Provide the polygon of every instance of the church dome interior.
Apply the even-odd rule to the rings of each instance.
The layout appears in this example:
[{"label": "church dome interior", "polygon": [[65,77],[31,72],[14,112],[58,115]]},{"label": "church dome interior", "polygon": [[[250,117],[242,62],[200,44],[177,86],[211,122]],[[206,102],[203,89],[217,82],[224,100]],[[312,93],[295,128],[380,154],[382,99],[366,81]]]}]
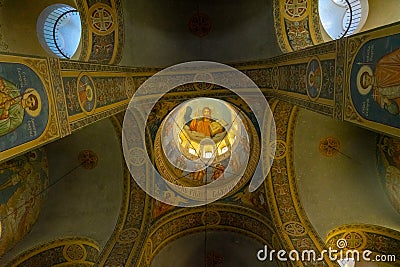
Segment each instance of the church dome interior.
[{"label": "church dome interior", "polygon": [[73,266],[208,267],[235,266],[397,267],[400,259],[400,32],[400,1],[394,0],[316,0],[156,1],[100,0],[0,1],[0,266]]}]

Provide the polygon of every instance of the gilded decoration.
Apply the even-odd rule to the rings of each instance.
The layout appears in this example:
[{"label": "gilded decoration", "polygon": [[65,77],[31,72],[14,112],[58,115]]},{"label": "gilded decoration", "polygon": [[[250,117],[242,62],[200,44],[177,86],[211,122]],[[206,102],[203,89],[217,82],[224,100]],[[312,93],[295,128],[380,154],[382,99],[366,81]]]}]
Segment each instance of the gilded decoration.
[{"label": "gilded decoration", "polygon": [[116,19],[116,15],[113,9],[109,6],[105,4],[101,3],[97,3],[90,7],[88,14],[90,17],[89,21],[90,21],[89,25],[92,31],[99,35],[107,35],[111,33],[115,29],[116,25],[115,23]]},{"label": "gilded decoration", "polygon": [[287,150],[287,146],[285,141],[281,140],[277,140],[276,143],[275,159],[284,159],[282,158],[286,157]]},{"label": "gilded decoration", "polygon": [[90,170],[95,168],[97,165],[98,161],[98,157],[96,153],[90,150],[84,149],[86,150],[81,150],[78,155],[78,160],[81,166],[86,169]]},{"label": "gilded decoration", "polygon": [[[125,110],[127,105],[137,86],[138,86],[154,72],[144,73],[139,69],[108,65],[101,65],[82,62],[60,61],[62,81],[68,115],[68,119],[71,131],[74,131],[82,127]],[[140,71],[140,77],[135,76],[136,71]]]},{"label": "gilded decoration", "polygon": [[79,0],[77,3],[77,7],[80,13],[86,15],[86,19],[82,19],[82,46],[80,60],[85,61],[89,61],[108,64],[116,64],[121,60],[124,36],[123,19],[123,14],[120,0],[103,1]]},{"label": "gilded decoration", "polygon": [[273,4],[274,8],[274,17],[276,34],[279,45],[283,53],[299,50],[321,43],[323,40],[319,23],[318,4],[318,0],[286,0],[284,1],[274,0]]},{"label": "gilded decoration", "polygon": [[[151,253],[148,252],[149,248],[144,247],[141,260],[150,254],[152,259],[160,250],[163,247],[174,240],[191,233],[209,231],[231,231],[243,234],[259,241],[271,247],[272,243],[272,237],[275,231],[271,227],[271,222],[267,219],[251,209],[230,204],[216,203],[203,207],[199,207],[178,209],[162,217],[158,220],[150,227],[147,239],[149,242],[151,239]],[[151,263],[151,259],[147,262]]]},{"label": "gilded decoration", "polygon": [[213,225],[217,225],[219,224],[221,220],[221,216],[220,215],[217,211],[211,210],[205,210],[201,217],[201,222],[202,220],[203,225],[208,226]]},{"label": "gilded decoration", "polygon": [[127,99],[131,99],[133,96],[136,90],[135,79],[133,77],[129,76],[127,76],[125,82],[125,92]]},{"label": "gilded decoration", "polygon": [[[131,176],[125,164],[121,168],[124,168],[124,177],[123,200],[121,207],[120,214],[114,231],[111,237],[102,251],[102,254],[98,257],[97,264],[101,266],[137,266],[133,263],[137,261],[146,241],[147,230],[150,218],[151,199],[146,194],[136,183]],[[121,141],[122,125],[124,117],[124,112],[111,117],[118,136]],[[146,165],[142,165],[137,168],[138,173],[142,173],[144,178],[148,172]],[[136,133],[138,129],[134,128],[129,133],[131,134],[129,138],[143,138]]]},{"label": "gilded decoration", "polygon": [[319,150],[321,154],[327,157],[331,157],[335,155],[340,152],[340,142],[337,138],[329,136],[320,140],[319,146]]},{"label": "gilded decoration", "polygon": [[279,83],[279,67],[277,66],[273,66],[272,68],[271,75],[272,85],[272,89],[277,90],[278,90],[280,86]]},{"label": "gilded decoration", "polygon": [[[305,249],[322,249],[325,245],[318,238],[310,223],[306,221],[305,213],[297,214],[295,206],[301,205],[289,185],[289,183],[293,183],[291,167],[287,165],[287,159],[291,157],[291,141],[290,137],[293,130],[293,123],[288,122],[295,120],[295,111],[290,111],[293,107],[286,103],[278,101],[280,112],[275,112],[282,115],[277,119],[282,122],[277,126],[280,138],[286,145],[286,153],[280,154],[282,158],[275,163],[272,171],[275,183],[275,187],[274,191],[278,200],[281,199],[278,212],[284,221],[286,235],[281,236],[282,240],[282,244],[286,247],[290,244],[301,251]],[[142,244],[146,244],[145,240],[151,240],[153,247],[153,252],[158,250],[167,243],[190,231],[201,231],[199,227],[204,226],[201,218],[204,210],[196,214],[184,215],[181,220],[186,223],[179,226],[174,216],[181,210],[174,207],[162,207],[161,203],[153,200],[153,211],[151,212],[154,223],[151,227],[155,232],[146,237],[138,237],[134,243],[137,244],[141,239]],[[170,98],[162,99],[162,105],[155,106],[154,111],[154,116],[150,116],[148,123],[149,135],[155,138],[157,130],[162,120],[169,111],[179,103],[171,91]],[[251,202],[257,203],[261,203],[263,198],[270,202],[268,197],[269,193],[252,198],[247,199],[245,191],[241,191],[227,198],[235,198],[236,194],[239,196],[236,201],[237,205],[241,205],[249,208],[239,213],[246,214],[253,210]],[[224,225],[237,221],[234,214],[227,215],[219,210],[217,210],[221,217],[221,221],[213,227],[220,229],[224,229]],[[122,254],[117,257],[115,248],[108,252],[109,257],[101,262],[127,264],[123,259]],[[140,253],[141,257],[135,256],[139,254],[133,252],[130,254],[128,262],[144,262],[144,258],[143,246],[140,246]],[[247,218],[239,224],[234,224],[243,229],[249,229],[258,224]],[[259,220],[265,220],[265,215],[262,215],[262,209],[256,209]],[[228,97],[229,101],[239,105],[236,98]],[[186,88],[187,96],[196,91]],[[273,208],[273,219],[275,222],[278,218]],[[181,92],[180,99],[187,98]],[[236,211],[242,206],[235,206],[234,210]],[[156,209],[162,212],[155,212]],[[182,90],[177,87],[177,91]],[[165,224],[166,219],[169,223]],[[285,116],[281,114],[290,114]],[[294,199],[291,203],[292,196]]]},{"label": "gilded decoration", "polygon": [[285,11],[285,15],[288,19],[297,20],[302,20],[307,14],[307,0],[286,0],[284,4]]},{"label": "gilded decoration", "polygon": [[284,22],[286,30],[286,34],[291,47],[293,51],[300,50],[313,45],[313,43],[310,35],[309,20],[305,19],[301,21],[293,21],[285,19]]},{"label": "gilded decoration", "polygon": [[87,9],[87,5],[88,5],[86,0],[76,0],[76,8],[78,11],[81,17],[81,34],[80,47],[81,45],[79,59],[81,61],[85,61],[87,57],[88,53],[90,53],[91,47],[90,49],[91,44],[89,42],[89,37],[90,29],[89,31],[88,21],[86,17],[84,18],[81,16],[86,16],[87,13],[88,15]]},{"label": "gilded decoration", "polygon": [[[238,231],[246,232],[249,236],[263,235],[263,242],[269,242],[271,227],[263,231],[265,216],[260,215],[266,208],[253,212],[254,206],[259,205],[264,197],[271,205],[272,216],[277,227],[285,231],[275,239],[282,239],[285,246],[303,249],[318,248],[322,247],[300,206],[291,165],[292,150],[291,137],[293,129],[291,124],[295,117],[295,109],[288,104],[278,102],[274,107],[281,110],[276,114],[290,114],[286,118],[282,115],[278,118],[283,120],[277,126],[279,138],[276,161],[264,191],[252,197],[244,190],[231,195],[232,199],[237,196],[237,205],[226,205],[226,210],[216,209],[207,213],[211,223],[205,224],[220,230],[225,226],[233,226]],[[159,250],[161,246],[182,234],[188,233],[191,226],[204,230],[204,210],[196,210],[190,215],[172,208],[151,218],[144,210],[150,206],[150,202],[141,189],[137,187],[127,171],[124,192],[125,197],[120,217],[117,224],[116,231],[104,250],[101,262],[111,266],[133,263],[139,256],[137,251],[144,251],[145,262],[150,263],[154,251]],[[289,83],[278,76],[291,77],[300,73],[297,77],[304,79],[308,69],[306,60],[297,66],[288,66],[303,55],[309,58],[316,51],[308,50],[291,57],[283,57],[276,59],[274,65],[268,60],[269,68],[262,64],[256,65],[248,72],[265,88],[279,89],[280,86],[293,84],[297,81],[289,79]],[[124,83],[122,90],[114,90],[114,95],[104,90],[101,98],[105,107],[103,113],[86,119],[79,118],[71,124],[72,129],[76,129],[124,109],[124,105],[118,106],[108,105],[110,99],[117,99],[121,100],[120,95],[124,94],[124,100],[128,99],[133,94],[135,86],[141,85],[148,75],[124,77],[131,74],[135,71],[124,70],[124,76],[113,79],[100,78],[96,81],[99,85],[104,82],[103,88],[113,85],[118,88]],[[93,53],[92,57],[97,62],[105,62],[115,50],[115,46],[102,46],[112,39],[112,44],[121,40],[114,35],[108,39],[91,37],[90,42]],[[293,18],[301,20],[310,12],[311,1],[284,0],[286,19]],[[78,96],[77,79],[74,79],[70,91],[74,91],[74,99],[68,89],[64,88],[66,94],[65,98],[70,100],[64,100],[60,94],[54,93],[55,98],[60,107],[58,111],[60,123],[62,116],[62,107],[76,105],[82,111]],[[56,250],[66,260],[81,260],[89,255],[87,246],[78,243]],[[291,96],[282,96],[283,99],[302,105],[325,114],[333,114],[332,105],[326,103],[320,106],[311,104],[303,99]],[[292,21],[286,25],[292,25],[292,38],[299,32],[304,40],[297,41],[298,47],[311,42],[313,36],[304,32],[310,25],[305,22],[296,24]],[[94,72],[109,71],[114,71],[119,68],[99,65],[89,65],[65,61],[60,64],[64,69],[75,70],[88,65]],[[364,239],[370,237],[370,233],[350,231],[344,237],[349,240],[356,240],[355,245],[361,247],[365,244]],[[192,96],[189,91],[207,91],[212,89],[213,93],[223,95],[227,92],[222,90],[213,92],[216,89],[207,84],[182,89],[188,98]],[[336,78],[335,83],[339,85],[344,84],[342,88],[346,88],[346,70],[340,69],[336,66]],[[348,41],[350,58],[356,54],[363,41],[357,39]],[[340,104],[344,97],[340,95],[340,91],[335,91],[335,115],[340,119],[342,110]],[[136,163],[139,172],[143,172],[143,178],[148,176],[146,166],[140,165],[140,156],[144,151],[132,151],[138,155]],[[329,70],[338,62],[343,50],[339,50],[338,61],[333,60],[327,65]],[[172,108],[179,100],[166,101],[167,110]],[[149,222],[154,222],[151,228],[155,232],[145,235]],[[161,240],[157,238],[157,234],[169,238],[165,243],[161,244]],[[115,23],[108,27],[114,29],[110,32],[115,32],[117,28]],[[59,78],[51,73],[53,82]],[[49,85],[50,80],[47,76],[44,80]],[[293,49],[290,45],[294,44],[293,39],[287,50]],[[158,120],[162,119],[163,115],[156,115]],[[307,97],[307,90],[301,92]],[[376,247],[383,246],[382,243],[377,243]],[[54,126],[50,132],[55,134]],[[145,138],[138,136],[132,136],[132,138]],[[351,101],[350,97],[346,96],[346,100]],[[48,69],[53,67],[45,67],[45,73]],[[282,60],[279,66],[275,63]],[[252,226],[259,232],[253,231]],[[329,100],[334,99],[331,94]],[[151,240],[155,240],[154,247]],[[154,208],[157,202],[153,201]],[[174,96],[179,98],[179,93]],[[60,128],[66,129],[65,125]],[[241,231],[242,227],[247,230]],[[346,62],[342,57],[342,62]],[[118,16],[114,17],[119,20]]]},{"label": "gilded decoration", "polygon": [[[297,112],[297,108],[288,103],[277,100],[272,100],[270,105],[274,115],[276,124],[277,139],[282,140],[288,145],[286,156],[280,159],[275,159],[271,170],[265,183],[267,200],[271,211],[272,220],[276,229],[281,229],[284,231],[276,231],[277,235],[286,249],[295,249],[300,252],[304,250],[312,249],[315,251],[321,251],[325,249],[325,245],[313,228],[311,224],[308,220],[306,214],[301,205],[296,184],[296,179],[293,167],[293,140],[294,124]],[[319,264],[326,266],[334,266],[332,262],[323,259]],[[297,262],[298,266],[307,266],[306,263]]]},{"label": "gilded decoration", "polygon": [[[369,250],[375,255],[394,255],[397,260],[400,256],[400,232],[384,227],[375,225],[361,224],[350,224],[338,227],[330,231],[327,235],[326,244],[334,249],[339,249],[340,246],[344,250],[358,250],[359,252]],[[394,265],[398,267],[398,264]]]},{"label": "gilded decoration", "polygon": [[61,76],[61,72],[60,67],[59,60],[55,58],[47,58],[48,62],[50,71],[52,86],[54,93],[58,122],[60,126],[60,131],[61,137],[63,137],[70,134],[71,132],[68,122],[68,116],[65,97],[64,92]]},{"label": "gilded decoration", "polygon": [[346,63],[346,55],[347,43],[345,39],[341,39],[336,42],[337,46],[336,68],[335,75],[335,87],[334,85],[335,90],[334,95],[335,95],[335,99],[334,118],[338,120],[344,120],[344,114],[343,110],[344,104],[344,90],[347,86],[347,82],[346,78],[348,65]]},{"label": "gilded decoration", "polygon": [[293,236],[302,236],[306,234],[306,229],[301,223],[297,222],[290,221],[283,224],[282,227],[287,234]]},{"label": "gilded decoration", "polygon": [[253,192],[249,192],[248,187],[245,186],[233,195],[229,197],[222,199],[221,202],[225,203],[229,203],[233,204],[240,205],[251,208],[267,218],[271,220],[269,209],[267,203],[265,190],[262,186]]},{"label": "gilded decoration", "polygon": [[99,255],[100,250],[98,244],[94,241],[86,238],[76,237],[65,237],[67,238],[62,238],[49,242],[44,243],[22,253],[5,266],[16,266],[27,267],[38,266],[42,267],[59,266],[94,266]]},{"label": "gilded decoration", "polygon": [[87,254],[85,247],[80,244],[70,244],[66,246],[65,246],[63,250],[63,255],[66,260],[70,262],[83,260],[84,259],[86,258]]},{"label": "gilded decoration", "polygon": [[77,94],[78,90],[77,86],[78,82],[77,78],[68,78],[63,77],[63,82],[64,94],[66,99],[66,103],[68,114],[69,116],[82,112],[82,110],[79,103],[78,96]]},{"label": "gilded decoration", "polygon": [[151,240],[148,240],[145,245],[144,251],[145,255],[144,258],[144,262],[148,265],[150,265],[151,261],[153,257],[153,246]]},{"label": "gilded decoration", "polygon": [[136,239],[139,235],[139,229],[133,228],[126,228],[128,229],[124,229],[120,234],[118,238],[118,242],[121,243],[131,243],[135,242]]},{"label": "gilded decoration", "polygon": [[342,72],[344,62],[341,66],[337,66],[336,57],[343,57],[344,50],[340,47],[342,55],[337,54],[338,48],[334,42],[320,45],[317,47],[312,47],[296,52],[284,55],[262,62],[258,62],[253,65],[249,63],[234,66],[238,69],[242,71],[247,75],[263,90],[264,94],[270,97],[274,97],[317,112],[326,115],[332,116],[335,114],[339,116],[344,113],[336,108],[342,108],[343,102],[342,83],[340,88],[335,88],[338,86],[335,79],[336,71]]}]

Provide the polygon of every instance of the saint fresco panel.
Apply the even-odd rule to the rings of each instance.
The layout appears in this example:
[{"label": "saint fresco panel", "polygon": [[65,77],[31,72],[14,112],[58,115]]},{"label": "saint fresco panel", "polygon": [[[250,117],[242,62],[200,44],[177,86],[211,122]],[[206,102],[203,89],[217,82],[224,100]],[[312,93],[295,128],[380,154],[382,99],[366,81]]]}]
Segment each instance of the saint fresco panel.
[{"label": "saint fresco panel", "polygon": [[391,203],[400,215],[400,139],[390,137],[386,136],[380,136],[377,146],[377,158],[378,174],[381,180],[384,189]]},{"label": "saint fresco panel", "polygon": [[6,62],[0,62],[0,151],[4,151],[36,139],[44,132],[48,123],[49,113],[48,99],[46,91],[41,79],[31,68],[23,64]]},{"label": "saint fresco panel", "polygon": [[47,158],[44,149],[39,149],[27,153],[11,160],[5,162],[0,165],[0,214],[1,218],[0,227],[0,234],[1,238],[0,247],[0,257],[11,248],[29,232],[39,216],[39,212],[48,192],[44,189],[48,187],[48,169]]},{"label": "saint fresco panel", "polygon": [[360,116],[368,121],[386,125],[391,127],[400,128],[400,34],[393,35],[370,40],[363,44],[356,54],[351,68],[350,77],[350,90],[352,103],[355,109]]}]

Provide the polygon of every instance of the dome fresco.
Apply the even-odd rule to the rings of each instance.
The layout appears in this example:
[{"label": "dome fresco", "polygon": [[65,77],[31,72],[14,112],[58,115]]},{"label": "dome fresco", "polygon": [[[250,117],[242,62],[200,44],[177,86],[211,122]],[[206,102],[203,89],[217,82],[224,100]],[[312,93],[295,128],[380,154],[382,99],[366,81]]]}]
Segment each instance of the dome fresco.
[{"label": "dome fresco", "polygon": [[21,240],[28,234],[38,217],[43,204],[46,198],[49,182],[47,158],[45,149],[39,149],[13,159],[6,162],[0,165],[0,214],[1,218],[0,233],[0,257]]},{"label": "dome fresco", "polygon": [[[257,154],[258,137],[254,127],[244,113],[227,102],[212,98],[196,98],[182,103],[173,109],[164,119],[158,131],[155,142],[155,154],[163,154],[156,161],[157,167],[163,177],[168,181],[178,185],[193,187],[199,187],[200,192],[203,185],[210,184],[211,188],[207,195],[212,198],[221,197],[227,193],[233,188],[237,189],[248,181],[254,171],[254,167],[248,167],[249,160]],[[239,181],[244,175],[245,179],[238,184]],[[187,197],[194,197],[181,192]]]},{"label": "dome fresco", "polygon": [[386,136],[381,136],[378,141],[377,148],[377,156],[378,172],[381,179],[382,184],[390,201],[395,209],[400,213],[400,141],[399,139]]}]

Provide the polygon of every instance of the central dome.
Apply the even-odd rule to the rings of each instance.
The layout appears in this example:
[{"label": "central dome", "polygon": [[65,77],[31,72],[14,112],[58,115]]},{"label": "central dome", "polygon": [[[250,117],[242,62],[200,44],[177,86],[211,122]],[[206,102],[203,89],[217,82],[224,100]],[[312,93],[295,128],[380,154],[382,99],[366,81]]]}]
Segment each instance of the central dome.
[{"label": "central dome", "polygon": [[[250,179],[256,166],[249,167],[250,155],[258,157],[259,142],[256,130],[244,113],[227,102],[218,99],[208,98],[196,98],[180,104],[168,114],[162,123],[156,137],[155,144],[155,153],[163,156],[156,159],[156,165],[161,175],[167,180],[177,185],[183,186],[196,187],[211,183],[215,184],[216,188],[224,188],[224,194],[228,193],[241,178],[241,182],[235,186],[238,188]],[[230,183],[234,186],[229,187]]]},{"label": "central dome", "polygon": [[[244,124],[237,110],[227,103],[223,101],[210,98],[202,98],[183,103],[166,118],[166,127],[163,128],[162,140],[164,152],[168,152],[166,150],[171,138],[175,140],[174,144],[178,147],[177,154],[172,156],[183,156],[189,160],[196,162],[203,167],[209,166],[213,163],[218,163],[230,157],[232,148],[236,141],[238,136],[241,137],[246,146],[249,146],[248,135],[244,127],[240,127]],[[174,157],[169,157],[169,159],[177,159]],[[172,129],[172,136],[169,136]]]}]

